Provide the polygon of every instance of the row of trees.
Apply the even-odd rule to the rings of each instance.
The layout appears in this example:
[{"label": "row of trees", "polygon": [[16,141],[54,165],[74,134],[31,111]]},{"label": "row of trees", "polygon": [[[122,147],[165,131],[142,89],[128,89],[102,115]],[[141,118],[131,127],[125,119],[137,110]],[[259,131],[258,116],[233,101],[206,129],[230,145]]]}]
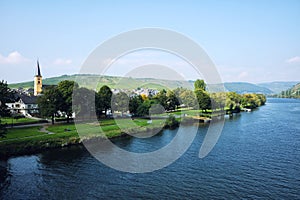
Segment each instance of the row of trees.
[{"label": "row of trees", "polygon": [[[83,88],[74,91],[74,103],[75,101],[74,111],[78,114],[89,116],[94,109],[98,117],[107,116],[107,111],[110,110],[113,112],[118,111],[121,113],[129,112],[133,115],[138,116],[146,116],[150,114],[157,114],[165,112],[175,111],[181,104],[192,109],[198,109],[205,113],[212,110],[212,108],[218,110],[225,110],[230,113],[240,112],[241,108],[255,108],[264,104],[265,104],[266,100],[265,96],[261,94],[245,94],[241,95],[234,92],[220,93],[210,93],[206,91],[206,83],[202,80],[197,80],[194,85],[194,91],[184,88],[178,88],[174,90],[161,90],[155,96],[137,95],[129,95],[123,92],[113,94],[108,86],[104,86],[97,92]],[[95,104],[93,104],[93,97],[95,97]]]},{"label": "row of trees", "polygon": [[[241,95],[234,92],[222,93],[208,93],[206,90],[206,83],[202,80],[197,80],[194,85],[194,91],[184,88],[177,88],[173,90],[161,90],[155,96],[137,95],[132,95],[130,96],[123,92],[113,94],[108,86],[102,86],[98,92],[84,88],[79,88],[78,84],[73,81],[66,80],[61,82],[56,86],[49,86],[38,99],[38,103],[40,111],[40,115],[44,117],[51,117],[52,123],[54,123],[54,117],[64,113],[67,117],[67,123],[74,112],[78,115],[83,116],[85,115],[90,116],[94,110],[98,117],[107,117],[108,109],[113,112],[118,111],[122,113],[129,112],[136,116],[146,116],[150,114],[156,114],[165,112],[174,111],[181,105],[206,112],[212,109],[212,104],[214,109],[224,110],[225,109],[230,112],[239,112],[242,107],[247,108],[254,108],[259,106],[265,104],[266,100],[265,96],[261,94],[247,94]],[[12,95],[6,83],[3,80],[0,84],[0,117],[9,116],[9,112],[4,104],[8,102]],[[73,101],[75,103],[72,108]]]}]

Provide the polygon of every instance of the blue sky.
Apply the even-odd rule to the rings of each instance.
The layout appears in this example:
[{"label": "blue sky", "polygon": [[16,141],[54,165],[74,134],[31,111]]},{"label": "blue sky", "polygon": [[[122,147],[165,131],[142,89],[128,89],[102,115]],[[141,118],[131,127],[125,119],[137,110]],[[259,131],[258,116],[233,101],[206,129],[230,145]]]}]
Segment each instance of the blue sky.
[{"label": "blue sky", "polygon": [[[0,0],[0,79],[6,80],[10,83],[32,80],[35,71],[36,59],[39,58],[44,78],[61,75],[78,73],[81,65],[91,52],[104,41],[120,33],[134,29],[148,27],[156,27],[170,29],[186,35],[198,43],[207,53],[214,62],[221,76],[224,81],[245,81],[255,83],[273,81],[299,81],[300,63],[300,1],[294,0],[278,1],[274,0],[270,1],[263,0],[259,1],[229,1],[151,1],[145,2],[137,1],[26,1]],[[185,78],[190,79],[198,78],[191,73]],[[168,60],[168,56],[162,59]],[[116,70],[115,75],[119,75]],[[172,62],[170,57],[170,66]]]}]

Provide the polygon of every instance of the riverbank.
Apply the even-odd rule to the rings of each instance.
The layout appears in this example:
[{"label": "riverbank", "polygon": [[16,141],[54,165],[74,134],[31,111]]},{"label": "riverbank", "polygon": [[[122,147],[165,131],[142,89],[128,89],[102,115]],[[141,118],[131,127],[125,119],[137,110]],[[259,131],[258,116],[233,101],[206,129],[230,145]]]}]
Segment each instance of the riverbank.
[{"label": "riverbank", "polygon": [[[131,137],[135,134],[147,134],[153,132],[158,132],[164,129],[173,129],[178,127],[180,123],[184,124],[203,123],[203,119],[187,118],[171,118],[173,117],[165,119],[155,119],[151,120],[147,119],[119,119],[117,122],[113,119],[100,121],[100,127],[98,122],[85,124],[76,124],[72,123],[66,124],[59,124],[43,126],[27,127],[26,128],[10,129],[8,131],[7,137],[0,140],[0,155],[3,160],[13,156],[26,155],[37,153],[51,149],[80,144],[84,141],[102,140],[105,137],[112,139],[120,137]],[[81,129],[80,135],[78,135],[77,128]],[[102,131],[99,130],[101,126]]]},{"label": "riverbank", "polygon": [[[0,154],[1,158],[8,158],[12,156],[16,156],[37,153],[51,149],[80,144],[84,141],[91,140],[97,140],[105,138],[113,139],[119,137],[131,137],[136,134],[142,134],[146,137],[155,131],[156,133],[164,129],[173,129],[179,126],[179,124],[186,125],[190,125],[196,123],[209,123],[211,119],[207,114],[203,114],[199,115],[199,110],[187,110],[184,115],[180,115],[179,111],[172,113],[171,115],[165,116],[158,115],[150,120],[149,118],[126,118],[108,119],[86,123],[62,123],[61,122],[54,125],[46,124],[38,124],[30,126],[31,125],[15,128],[9,128],[6,138],[0,138]],[[214,113],[215,116],[224,117],[224,112]],[[80,131],[80,136],[77,132],[78,128]]]}]

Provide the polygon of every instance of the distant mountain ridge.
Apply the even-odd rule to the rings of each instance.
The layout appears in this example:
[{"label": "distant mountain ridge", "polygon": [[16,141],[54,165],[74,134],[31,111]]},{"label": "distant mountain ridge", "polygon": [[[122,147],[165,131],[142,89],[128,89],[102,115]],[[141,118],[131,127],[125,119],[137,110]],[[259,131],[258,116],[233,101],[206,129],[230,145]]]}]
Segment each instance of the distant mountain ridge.
[{"label": "distant mountain ridge", "polygon": [[282,82],[276,81],[278,82],[271,82],[261,83],[257,84],[257,85],[267,88],[271,90],[276,94],[277,94],[288,89],[289,89],[298,83],[300,82],[298,81],[299,82],[294,81],[286,82]]},{"label": "distant mountain ridge", "polygon": [[[187,81],[165,80],[150,78],[137,78],[123,77],[107,76],[84,74],[76,74],[72,75],[64,75],[56,77],[47,78],[43,80],[43,84],[50,85],[55,85],[64,80],[75,80],[80,82],[80,85],[92,89],[98,89],[105,84],[111,88],[126,89],[135,89],[139,87],[150,88],[159,90],[165,88],[173,89],[179,87],[193,87],[194,81]],[[278,93],[279,88],[284,88],[289,86],[295,82],[279,82],[267,83],[255,84],[244,82],[225,82],[224,85],[226,91],[233,91],[241,94],[246,93],[256,93],[271,94]],[[14,88],[33,88],[33,81],[19,83],[9,84],[9,87]],[[210,85],[209,88],[215,88],[217,85]],[[270,88],[277,88],[275,91]],[[99,83],[96,85],[94,84]]]},{"label": "distant mountain ridge", "polygon": [[282,93],[277,94],[278,97],[289,98],[300,98],[300,83],[297,84],[290,88],[286,90],[281,92]]}]

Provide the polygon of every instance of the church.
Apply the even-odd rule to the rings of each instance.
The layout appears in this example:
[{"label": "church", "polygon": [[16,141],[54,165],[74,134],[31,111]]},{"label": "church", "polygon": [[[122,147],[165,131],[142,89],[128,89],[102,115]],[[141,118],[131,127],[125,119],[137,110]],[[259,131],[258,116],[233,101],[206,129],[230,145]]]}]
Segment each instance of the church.
[{"label": "church", "polygon": [[31,95],[21,92],[17,92],[13,95],[15,96],[14,101],[6,103],[7,106],[11,113],[16,114],[21,114],[27,117],[29,117],[33,115],[40,113],[39,112],[37,101],[38,96],[42,94],[43,88],[47,87],[47,85],[43,85],[42,82],[42,77],[40,68],[39,61],[37,61],[37,71],[35,76],[34,77],[34,87],[33,96],[31,93]]},{"label": "church", "polygon": [[42,92],[43,87],[42,82],[42,77],[40,68],[39,63],[39,61],[37,61],[37,73],[34,78],[34,96],[37,96],[41,94]]}]

